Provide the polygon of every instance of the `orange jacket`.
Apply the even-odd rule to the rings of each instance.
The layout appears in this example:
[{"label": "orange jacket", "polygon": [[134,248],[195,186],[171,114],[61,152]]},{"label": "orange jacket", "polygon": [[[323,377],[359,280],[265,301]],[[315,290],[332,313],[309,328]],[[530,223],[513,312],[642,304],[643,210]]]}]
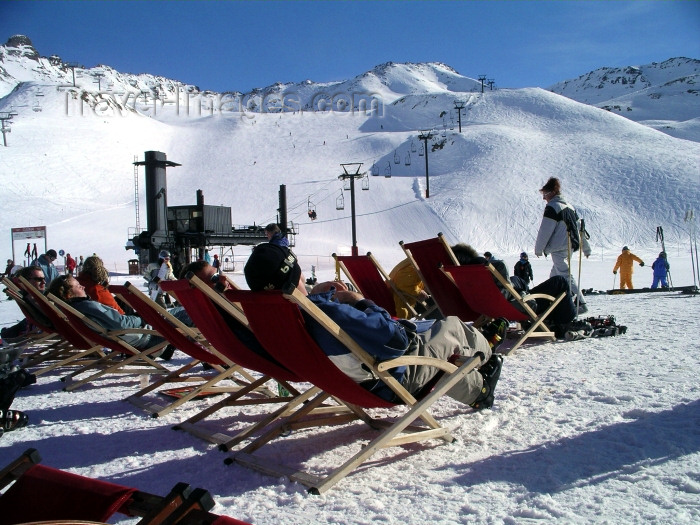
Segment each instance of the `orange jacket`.
[{"label": "orange jacket", "polygon": [[78,281],[85,289],[86,294],[92,299],[102,304],[116,309],[120,314],[124,315],[124,311],[118,304],[111,293],[106,286],[94,282],[90,276],[83,271],[77,278]]}]

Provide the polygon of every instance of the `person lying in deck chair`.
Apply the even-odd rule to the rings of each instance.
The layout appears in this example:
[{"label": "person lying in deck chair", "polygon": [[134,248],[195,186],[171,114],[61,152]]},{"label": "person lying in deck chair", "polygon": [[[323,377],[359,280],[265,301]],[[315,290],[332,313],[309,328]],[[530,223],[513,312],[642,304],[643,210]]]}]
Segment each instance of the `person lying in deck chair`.
[{"label": "person lying in deck chair", "polygon": [[[245,266],[244,272],[249,288],[254,291],[297,288],[376,359],[385,360],[407,355],[426,356],[448,360],[455,354],[468,357],[481,354],[483,366],[469,372],[464,379],[447,393],[451,397],[478,410],[492,407],[494,400],[494,390],[502,369],[502,356],[492,353],[491,345],[480,331],[454,317],[448,317],[444,320],[415,322],[392,319],[388,312],[356,292],[350,291],[340,282],[319,283],[308,294],[296,257],[291,250],[267,243],[256,246]],[[307,318],[307,328],[319,346],[329,357],[337,367],[362,386],[388,401],[398,402],[393,393],[384,383],[371,375],[358,359],[324,329]],[[413,365],[398,368],[392,373],[412,395],[419,395],[431,382],[438,372],[434,367]],[[506,320],[498,320],[496,325],[500,336],[504,337],[508,324]]]},{"label": "person lying in deck chair", "polygon": [[[517,292],[525,299],[535,312],[539,314],[543,312],[550,306],[551,302],[545,299],[527,300],[527,294],[545,294],[557,298],[562,292],[566,292],[566,296],[556,306],[549,317],[553,325],[552,329],[558,339],[563,339],[567,330],[587,329],[584,325],[575,320],[576,312],[570,287],[566,279],[561,276],[553,276],[529,289],[526,283],[516,276],[509,276],[507,268],[503,261],[492,259],[488,261],[483,257],[470,245],[464,243],[460,243],[451,247],[460,265],[484,264],[490,262],[506,281],[510,281]],[[494,280],[506,298],[521,311],[520,306],[494,277]]]},{"label": "person lying in deck chair", "polygon": [[[136,315],[127,315],[121,314],[115,309],[93,300],[88,297],[83,286],[72,275],[62,275],[52,281],[48,292],[63,300],[77,310],[107,330],[115,330],[135,328],[149,328],[142,318]],[[158,336],[153,336],[149,334],[133,333],[118,336],[136,349],[145,349],[160,343],[165,339]],[[168,361],[175,349],[170,345],[163,350],[152,355]],[[171,308],[170,312],[174,315],[178,312],[173,313]],[[185,310],[180,307],[183,314]],[[191,326],[191,320],[187,318]]]}]

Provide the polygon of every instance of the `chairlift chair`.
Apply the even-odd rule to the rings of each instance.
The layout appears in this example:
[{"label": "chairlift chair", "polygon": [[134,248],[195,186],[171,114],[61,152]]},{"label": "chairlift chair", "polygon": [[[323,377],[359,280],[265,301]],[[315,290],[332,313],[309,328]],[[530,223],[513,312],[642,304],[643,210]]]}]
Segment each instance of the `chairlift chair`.
[{"label": "chairlift chair", "polygon": [[388,160],[387,163],[387,165],[384,171],[384,174],[385,178],[390,178],[391,176],[391,164]]},{"label": "chairlift chair", "polygon": [[38,101],[36,102],[35,102],[32,108],[34,112],[41,112],[42,110],[42,108]]},{"label": "chairlift chair", "polygon": [[420,148],[418,154],[420,156],[424,156],[424,145],[422,144],[421,143]]},{"label": "chairlift chair", "polygon": [[344,210],[344,198],[343,191],[341,190],[339,195],[336,199],[336,209],[339,210]]},{"label": "chairlift chair", "polygon": [[407,152],[405,159],[405,164],[406,166],[410,166],[411,164],[411,159],[410,152]]},{"label": "chairlift chair", "polygon": [[309,217],[312,221],[316,219],[317,215],[316,213],[315,206],[311,200],[310,201],[310,197],[308,197],[307,204],[308,211],[308,215]]},{"label": "chairlift chair", "polygon": [[369,179],[366,173],[365,174],[362,179],[361,189],[365,191],[369,190]]},{"label": "chairlift chair", "polygon": [[400,164],[400,158],[397,151],[395,149],[394,162],[396,164]]},{"label": "chairlift chair", "polygon": [[412,139],[411,144],[410,151],[412,152],[416,152],[417,150],[417,149],[413,140]]},{"label": "chairlift chair", "polygon": [[376,163],[373,163],[371,170],[372,175],[375,176],[379,175],[379,171],[376,165]]}]

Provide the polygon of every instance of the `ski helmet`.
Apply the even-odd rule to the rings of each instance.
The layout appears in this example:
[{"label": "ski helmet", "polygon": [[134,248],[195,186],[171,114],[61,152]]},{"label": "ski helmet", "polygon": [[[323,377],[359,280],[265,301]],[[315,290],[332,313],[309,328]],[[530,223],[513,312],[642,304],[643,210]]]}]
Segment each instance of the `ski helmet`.
[{"label": "ski helmet", "polygon": [[159,253],[158,257],[162,259],[170,258],[170,252],[167,250],[161,250]]}]

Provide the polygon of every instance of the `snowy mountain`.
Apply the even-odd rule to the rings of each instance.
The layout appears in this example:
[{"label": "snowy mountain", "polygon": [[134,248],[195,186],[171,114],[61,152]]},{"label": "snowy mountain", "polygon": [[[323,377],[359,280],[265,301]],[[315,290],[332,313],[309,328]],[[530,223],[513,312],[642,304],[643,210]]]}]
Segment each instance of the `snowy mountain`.
[{"label": "snowy mountain", "polygon": [[558,83],[548,88],[553,92],[621,115],[633,121],[642,123],[676,137],[700,142],[700,60],[685,58],[673,58],[662,62],[639,66],[630,66],[623,68],[601,68],[574,79]]},{"label": "snowy mountain", "polygon": [[[348,251],[351,243],[350,195],[338,179],[342,163],[360,163],[366,175],[356,193],[357,237],[360,253],[371,251],[388,267],[403,257],[397,242],[431,237],[442,230],[451,242],[464,241],[504,256],[532,250],[544,204],[537,190],[551,176],[561,177],[565,195],[576,205],[590,230],[595,253],[603,257],[616,256],[624,243],[641,252],[657,252],[656,226],[663,225],[667,244],[681,249],[688,242],[687,210],[700,203],[698,180],[699,143],[674,137],[615,114],[543,89],[533,88],[481,92],[481,84],[442,64],[383,64],[348,81],[330,83],[277,84],[248,93],[215,93],[153,75],[120,73],[104,65],[92,68],[70,67],[59,57],[41,58],[26,37],[13,37],[0,51],[1,112],[16,113],[0,161],[0,224],[7,235],[12,227],[47,225],[49,247],[77,254],[99,253],[111,268],[123,271],[133,254],[123,248],[136,224],[134,160],[143,160],[143,151],[160,150],[182,166],[168,169],[168,206],[194,204],[196,190],[202,189],[206,204],[232,206],[234,224],[263,224],[276,220],[279,185],[286,184],[289,216],[298,230],[296,251],[308,267],[330,265],[330,253]],[[685,116],[665,97],[651,99],[661,107],[668,102],[669,121],[684,123],[696,116],[691,106]],[[429,171],[427,179],[420,132],[433,135],[427,142]],[[462,101],[461,131],[455,101]],[[318,213],[315,222],[307,217],[309,207]],[[242,248],[233,255],[237,261],[247,252]],[[17,260],[25,246],[15,246]],[[142,193],[139,209],[146,216]],[[136,178],[143,186],[143,171]]]}]

